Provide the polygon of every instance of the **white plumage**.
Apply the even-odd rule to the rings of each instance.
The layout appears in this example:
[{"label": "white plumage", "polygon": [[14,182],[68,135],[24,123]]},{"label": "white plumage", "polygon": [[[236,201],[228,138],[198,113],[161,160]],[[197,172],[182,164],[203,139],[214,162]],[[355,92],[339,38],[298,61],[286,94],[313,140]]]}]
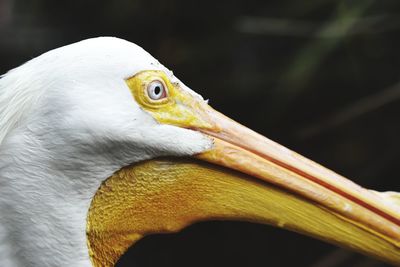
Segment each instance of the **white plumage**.
[{"label": "white plumage", "polygon": [[103,37],[83,41],[48,52],[7,73],[0,80],[0,266],[91,266],[87,248],[85,231],[87,211],[93,196],[101,182],[123,166],[146,159],[166,155],[190,155],[203,151],[211,146],[211,141],[200,133],[177,127],[159,124],[136,104],[124,80],[143,70],[164,70],[172,81],[179,82],[169,71],[139,46],[117,38]]}]

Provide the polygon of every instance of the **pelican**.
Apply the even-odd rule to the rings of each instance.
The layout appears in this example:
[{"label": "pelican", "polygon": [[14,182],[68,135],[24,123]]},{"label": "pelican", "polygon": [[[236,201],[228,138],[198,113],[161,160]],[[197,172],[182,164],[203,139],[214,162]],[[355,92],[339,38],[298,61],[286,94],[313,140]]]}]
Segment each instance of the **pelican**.
[{"label": "pelican", "polygon": [[79,266],[113,266],[126,250],[146,234],[175,232],[195,222],[210,220],[239,220],[268,224],[305,234],[400,266],[400,221],[399,194],[394,192],[382,193],[366,189],[243,126],[211,108],[205,100],[179,80],[165,67],[139,46],[121,39],[110,37],[101,37],[86,40],[50,51],[10,71],[0,79],[0,266]]}]

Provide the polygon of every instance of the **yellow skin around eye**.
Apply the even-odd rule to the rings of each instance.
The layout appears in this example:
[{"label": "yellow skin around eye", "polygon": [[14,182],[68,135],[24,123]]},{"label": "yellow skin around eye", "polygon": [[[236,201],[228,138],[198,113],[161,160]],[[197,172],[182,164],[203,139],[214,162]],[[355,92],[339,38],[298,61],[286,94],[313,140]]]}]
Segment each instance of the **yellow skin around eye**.
[{"label": "yellow skin around eye", "polygon": [[[210,119],[208,118],[207,105],[203,100],[196,98],[188,92],[181,88],[178,83],[172,83],[163,71],[147,70],[149,71],[143,71],[128,79],[126,82],[131,91],[134,98],[141,107],[148,112],[160,123],[174,125],[180,127],[189,128],[216,130],[216,125],[210,124]],[[158,100],[152,100],[147,93],[147,85],[156,80],[163,82],[166,87],[167,98]]]}]

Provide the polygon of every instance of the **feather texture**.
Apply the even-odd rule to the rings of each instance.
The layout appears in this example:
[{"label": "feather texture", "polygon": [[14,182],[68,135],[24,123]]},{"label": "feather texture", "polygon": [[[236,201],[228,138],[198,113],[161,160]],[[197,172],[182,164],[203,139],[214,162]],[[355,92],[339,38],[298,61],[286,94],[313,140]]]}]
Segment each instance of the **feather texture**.
[{"label": "feather texture", "polygon": [[[173,82],[180,82],[172,73],[141,48],[136,45],[117,38],[103,37],[83,41],[48,52],[11,71],[0,79],[0,254],[0,266],[90,266],[85,233],[87,211],[94,194],[102,182],[122,167],[146,159],[162,156],[178,156],[191,155],[206,150],[212,145],[210,140],[201,134],[190,130],[159,124],[136,104],[124,80],[143,70],[164,70]],[[197,95],[185,86],[191,94]]]}]

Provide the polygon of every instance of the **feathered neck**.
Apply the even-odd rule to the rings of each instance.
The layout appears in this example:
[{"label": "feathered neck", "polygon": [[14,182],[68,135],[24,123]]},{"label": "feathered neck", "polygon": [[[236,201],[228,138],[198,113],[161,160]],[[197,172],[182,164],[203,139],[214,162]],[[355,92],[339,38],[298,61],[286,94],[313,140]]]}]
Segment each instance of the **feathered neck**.
[{"label": "feathered neck", "polygon": [[22,124],[28,113],[31,112],[43,94],[47,87],[39,77],[41,76],[40,69],[35,66],[40,64],[41,59],[37,58],[28,62],[21,66],[8,72],[7,74],[1,76],[0,81],[0,150],[1,148],[1,144],[8,134],[21,124]]}]

